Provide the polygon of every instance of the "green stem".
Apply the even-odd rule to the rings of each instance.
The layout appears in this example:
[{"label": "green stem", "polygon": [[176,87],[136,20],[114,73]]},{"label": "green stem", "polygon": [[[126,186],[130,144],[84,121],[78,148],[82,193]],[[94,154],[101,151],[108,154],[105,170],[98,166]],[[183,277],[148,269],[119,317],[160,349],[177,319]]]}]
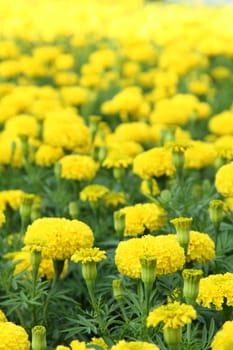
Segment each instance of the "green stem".
[{"label": "green stem", "polygon": [[94,290],[95,282],[92,280],[86,280],[86,283],[87,287],[91,302],[94,311],[95,311],[98,321],[100,328],[101,335],[104,336],[105,334],[106,328],[103,319],[101,315],[101,313],[96,300]]}]

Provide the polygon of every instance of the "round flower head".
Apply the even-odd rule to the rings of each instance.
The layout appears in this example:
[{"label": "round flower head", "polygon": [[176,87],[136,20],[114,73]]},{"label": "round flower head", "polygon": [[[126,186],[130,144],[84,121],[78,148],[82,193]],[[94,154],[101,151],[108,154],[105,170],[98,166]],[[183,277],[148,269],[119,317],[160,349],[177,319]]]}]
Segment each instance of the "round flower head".
[{"label": "round flower head", "polygon": [[118,151],[119,150],[112,150],[108,152],[108,153],[102,164],[102,166],[109,169],[112,168],[127,168],[131,165],[132,161],[132,158],[126,154],[123,153]]},{"label": "round flower head", "polygon": [[141,268],[140,257],[147,255],[154,256],[157,262],[156,267],[156,274],[159,275],[169,274],[181,269],[183,266],[185,261],[184,250],[180,246],[174,237],[174,235],[165,235],[155,236],[147,235],[140,238],[133,238],[129,240],[125,241],[121,241],[118,245],[115,256],[115,262],[118,269],[121,274],[127,276],[131,278],[141,278]]},{"label": "round flower head", "polygon": [[1,322],[0,326],[1,330],[0,335],[0,346],[2,349],[13,350],[17,349],[18,350],[29,350],[30,348],[30,343],[28,339],[28,335],[24,329],[24,328],[15,324],[11,322]]},{"label": "round flower head", "polygon": [[223,325],[222,329],[219,330],[215,335],[211,344],[211,349],[214,350],[231,350],[233,347],[233,340],[232,336],[233,332],[233,321],[226,321]]},{"label": "round flower head", "polygon": [[112,346],[111,349],[112,350],[159,350],[158,346],[157,346],[154,344],[146,342],[140,341],[130,341],[128,342],[124,340],[120,340],[117,344]]},{"label": "round flower head", "polygon": [[104,350],[108,350],[109,349],[107,344],[105,343],[104,339],[100,337],[101,338],[93,337],[89,343],[88,345],[95,345],[100,347]]},{"label": "round flower head", "polygon": [[35,163],[36,165],[48,167],[51,166],[61,158],[64,156],[64,152],[62,148],[60,147],[56,147],[49,145],[44,144],[40,145],[35,154]]},{"label": "round flower head", "polygon": [[216,159],[217,155],[214,145],[206,142],[198,141],[194,141],[190,142],[191,147],[186,150],[185,155],[185,161],[184,168],[187,169],[200,169],[209,165],[213,165]]},{"label": "round flower head", "polygon": [[81,181],[84,180],[91,180],[94,178],[99,167],[98,163],[95,162],[90,156],[71,154],[72,155],[63,156],[65,157],[61,158],[59,162],[62,166],[61,177],[68,179]]},{"label": "round flower head", "polygon": [[80,249],[71,256],[71,260],[77,263],[78,262],[80,262],[84,264],[90,262],[99,262],[105,259],[106,259],[106,255],[105,251],[98,249],[100,248],[94,247],[92,248],[82,248]]},{"label": "round flower head", "polygon": [[233,134],[233,110],[226,110],[212,117],[209,122],[209,130],[213,133],[219,135],[229,135]]},{"label": "round flower head", "polygon": [[166,305],[163,305],[150,312],[147,318],[147,326],[150,327],[156,327],[161,321],[163,324],[163,329],[167,329],[171,328],[173,329],[182,327],[196,319],[196,312],[194,308],[190,305],[180,303],[175,301],[174,303],[170,303]]},{"label": "round flower head", "polygon": [[187,262],[192,262],[205,264],[213,259],[215,255],[215,246],[214,241],[210,238],[208,234],[204,233],[201,233],[197,231],[192,231],[191,229],[190,234],[190,238],[186,259]]},{"label": "round flower head", "polygon": [[163,208],[158,205],[154,203],[148,203],[140,204],[140,203],[133,206],[130,206],[120,209],[121,213],[125,214],[125,225],[124,236],[133,236],[145,234],[145,230],[151,232],[160,228],[165,224],[166,220],[166,212]]},{"label": "round flower head", "polygon": [[143,179],[148,179],[154,177],[159,177],[164,175],[168,176],[172,176],[175,172],[175,166],[173,165],[171,152],[163,148],[159,147],[157,148],[153,148],[147,151],[141,153],[134,158],[133,163],[133,173],[137,175]]},{"label": "round flower head", "polygon": [[86,343],[82,341],[77,340],[73,340],[70,344],[70,346],[71,350],[87,350],[85,349],[95,350],[94,346],[93,348],[88,346],[88,348],[86,347]]},{"label": "round flower head", "polygon": [[233,162],[229,162],[231,163],[224,165],[221,167],[219,169],[216,174],[215,179],[215,186],[218,192],[224,196],[227,197],[233,197]]},{"label": "round flower head", "polygon": [[38,130],[36,118],[33,117],[29,115],[24,114],[20,114],[10,118],[10,119],[6,121],[5,126],[5,130],[15,136],[20,136],[22,135],[36,137],[37,135]]},{"label": "round flower head", "polygon": [[5,210],[7,207],[8,205],[11,209],[15,210],[19,209],[21,202],[22,194],[23,196],[24,192],[20,190],[7,190],[5,191],[0,191],[0,208],[1,210]]},{"label": "round flower head", "polygon": [[44,143],[57,147],[61,147],[70,151],[76,151],[80,153],[86,153],[90,145],[91,136],[90,131],[83,121],[81,117],[77,115],[73,112],[63,115],[58,112],[54,115],[49,115],[45,120],[43,126],[43,139]]},{"label": "round flower head", "polygon": [[141,122],[132,122],[128,123],[122,123],[116,127],[114,134],[119,141],[132,141],[142,143],[147,142],[150,138],[150,127],[148,124]]},{"label": "round flower head", "polygon": [[92,246],[94,239],[93,232],[89,226],[81,221],[77,220],[71,220],[64,218],[48,218],[40,218],[36,220],[30,225],[27,228],[24,240],[25,245],[29,248],[30,251],[41,251],[43,257],[59,260],[69,259],[75,251],[81,248],[88,248]]},{"label": "round flower head", "polygon": [[107,206],[109,206],[115,208],[122,204],[125,204],[126,202],[126,200],[124,192],[113,192],[111,191],[106,193],[103,199]]},{"label": "round flower head", "polygon": [[197,299],[197,302],[205,307],[210,307],[214,305],[218,311],[223,309],[223,304],[226,304],[228,306],[233,306],[233,296],[232,292],[233,288],[233,274],[228,272],[224,274],[208,275],[210,276],[200,279],[199,292]]},{"label": "round flower head", "polygon": [[109,191],[109,190],[106,186],[97,184],[93,184],[85,187],[84,188],[80,193],[80,198],[83,202],[84,201],[96,202],[105,196]]}]

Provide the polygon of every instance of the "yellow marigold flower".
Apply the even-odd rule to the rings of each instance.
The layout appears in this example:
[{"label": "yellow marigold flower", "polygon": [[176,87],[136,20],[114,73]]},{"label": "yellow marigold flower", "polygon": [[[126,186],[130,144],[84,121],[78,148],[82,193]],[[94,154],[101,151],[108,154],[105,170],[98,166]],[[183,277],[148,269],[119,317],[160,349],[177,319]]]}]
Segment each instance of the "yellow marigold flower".
[{"label": "yellow marigold flower", "polygon": [[86,347],[87,344],[84,342],[77,340],[73,340],[70,344],[70,346],[71,350],[86,350],[90,349],[91,350],[95,350],[95,348]]},{"label": "yellow marigold flower", "polygon": [[148,179],[152,177],[159,177],[164,175],[168,176],[172,176],[176,171],[172,161],[172,156],[171,152],[163,148],[159,147],[157,148],[153,148],[147,151],[145,151],[135,157],[133,161],[133,173],[139,176],[144,179]]},{"label": "yellow marigold flower", "polygon": [[150,120],[153,124],[155,123],[169,125],[177,125],[181,126],[185,125],[188,121],[194,110],[197,103],[199,102],[196,96],[188,94],[178,94],[173,97],[162,99],[157,101],[155,109],[150,116]]},{"label": "yellow marigold flower", "polygon": [[80,153],[86,153],[90,146],[91,136],[89,128],[85,125],[83,119],[79,116],[73,112],[64,115],[58,112],[54,114],[50,113],[46,118],[43,125],[43,139],[44,143],[57,147],[61,147],[65,149],[70,150],[76,151]]},{"label": "yellow marigold flower", "polygon": [[48,167],[51,166],[61,158],[64,156],[64,152],[62,148],[60,147],[55,147],[50,145],[42,144],[41,144],[37,150],[35,154],[35,160],[34,160],[36,165]]},{"label": "yellow marigold flower", "polygon": [[60,159],[59,163],[61,164],[62,168],[61,176],[64,178],[68,179],[81,181],[84,180],[91,180],[94,178],[99,167],[98,163],[94,161],[92,157],[84,155],[82,155],[70,154]]},{"label": "yellow marigold flower", "polygon": [[[31,253],[28,251],[23,250],[18,252],[8,254],[3,257],[10,259],[15,265],[14,274],[15,275],[16,275],[24,271],[28,271],[31,272],[32,270],[31,257]],[[51,281],[54,277],[54,268],[53,261],[52,259],[42,258],[41,262],[40,263],[38,272],[39,276],[43,277]],[[63,271],[59,277],[62,278],[66,274],[68,267],[67,261],[64,265]]]},{"label": "yellow marigold flower", "polygon": [[100,346],[103,350],[107,350],[109,349],[103,338],[100,338],[94,337],[90,340],[92,341],[87,344],[90,345],[95,345]]},{"label": "yellow marigold flower", "polygon": [[30,343],[28,339],[28,335],[24,329],[24,328],[11,322],[2,322],[0,326],[1,327],[0,338],[1,349],[14,350],[16,349],[21,350],[29,350],[30,348]]},{"label": "yellow marigold flower", "polygon": [[169,141],[164,144],[165,148],[168,149],[173,153],[186,153],[184,152],[192,146],[188,140],[180,140],[178,141]]},{"label": "yellow marigold flower", "polygon": [[140,238],[133,238],[127,241],[121,241],[118,245],[116,250],[115,261],[117,267],[120,273],[127,276],[131,278],[141,278],[141,268],[140,257],[144,255],[149,255],[155,257],[157,262],[156,269],[156,274],[159,275],[169,274],[181,269],[183,266],[185,261],[184,250],[180,246],[174,237],[174,235],[165,235],[155,236],[147,235]]},{"label": "yellow marigold flower", "polygon": [[38,133],[38,126],[36,118],[30,115],[22,114],[21,114],[10,118],[10,119],[6,121],[5,126],[5,131],[12,135],[13,136],[29,136],[36,137]]},{"label": "yellow marigold flower", "polygon": [[83,189],[80,193],[80,199],[83,201],[96,202],[101,199],[105,197],[105,196],[109,191],[109,190],[106,186],[97,184],[93,184],[85,187]]},{"label": "yellow marigold flower", "polygon": [[199,289],[199,293],[197,298],[197,302],[205,307],[211,307],[213,304],[217,310],[223,310],[223,304],[229,306],[233,306],[233,297],[232,293],[233,285],[233,274],[228,272],[224,274],[220,274],[210,275],[200,280]]},{"label": "yellow marigold flower", "polygon": [[4,191],[0,191],[0,209],[4,211],[7,207],[8,205],[11,209],[15,210],[19,209],[19,208],[21,201],[22,196],[24,192],[20,190],[8,190]]},{"label": "yellow marigold flower", "polygon": [[159,350],[158,346],[157,346],[154,344],[146,342],[140,341],[130,341],[120,340],[117,344],[112,346],[111,349],[112,350]]},{"label": "yellow marigold flower", "polygon": [[118,139],[117,135],[113,134],[111,134],[111,135],[107,137],[106,141],[107,147],[108,145],[109,150],[113,150],[123,154],[127,155],[132,158],[133,158],[137,155],[143,151],[143,148],[139,142],[134,141],[130,140],[128,141],[124,141],[118,140]]},{"label": "yellow marigold flower", "polygon": [[145,234],[145,230],[151,232],[160,228],[165,224],[166,220],[166,211],[160,206],[154,203],[144,203],[142,204],[140,203],[133,206],[130,206],[120,209],[121,213],[125,214],[125,225],[124,236],[133,236]]},{"label": "yellow marigold flower", "polygon": [[96,263],[105,259],[106,259],[106,252],[95,247],[91,248],[82,248],[80,249],[71,256],[71,260],[77,263],[78,262],[80,262],[84,264],[90,262],[96,262]]},{"label": "yellow marigold flower", "polygon": [[221,194],[226,197],[233,197],[233,162],[229,162],[231,163],[224,165],[218,169],[218,170],[215,176],[215,186],[218,192]]},{"label": "yellow marigold flower", "polygon": [[132,141],[140,143],[144,143],[149,141],[150,139],[150,127],[148,124],[141,122],[133,122],[129,123],[122,123],[115,128],[114,134],[117,140],[122,141]]},{"label": "yellow marigold flower", "polygon": [[61,345],[57,345],[59,346],[56,346],[55,350],[70,350],[70,347],[65,346]]},{"label": "yellow marigold flower", "polygon": [[17,168],[22,168],[23,164],[23,160],[21,146],[21,142],[19,138],[8,134],[4,134],[0,139],[0,164],[6,165],[10,165]]},{"label": "yellow marigold flower", "polygon": [[61,95],[61,97],[66,105],[74,105],[78,106],[84,104],[88,99],[88,90],[83,87],[77,86],[65,86],[60,89]]},{"label": "yellow marigold flower", "polygon": [[211,349],[214,350],[231,350],[233,347],[233,340],[232,336],[233,332],[233,321],[226,321],[223,325],[223,326],[215,335],[211,344]]},{"label": "yellow marigold flower", "polygon": [[104,196],[103,199],[107,206],[111,206],[111,207],[115,208],[122,204],[125,204],[126,202],[125,194],[122,192],[115,192],[109,191],[111,192],[107,192]]},{"label": "yellow marigold flower", "polygon": [[148,195],[156,196],[157,195],[161,192],[160,191],[158,184],[156,180],[151,178],[151,179],[146,180],[142,180],[142,181],[140,185],[140,190],[143,194]]},{"label": "yellow marigold flower", "polygon": [[212,260],[215,256],[215,246],[214,242],[209,236],[207,233],[201,233],[197,231],[190,231],[190,239],[188,247],[188,250],[186,258],[187,262],[191,262],[190,261],[204,264]]},{"label": "yellow marigold flower", "polygon": [[166,305],[163,305],[150,312],[147,318],[147,327],[156,327],[159,323],[163,322],[163,329],[167,329],[171,328],[174,329],[182,327],[192,322],[192,320],[196,319],[196,312],[193,306],[185,304],[180,303],[175,301],[174,303],[170,303]]},{"label": "yellow marigold flower", "polygon": [[29,248],[30,251],[41,251],[43,257],[59,260],[69,259],[75,251],[81,248],[88,248],[92,246],[94,240],[93,233],[90,227],[82,221],[76,220],[71,220],[64,218],[48,218],[40,218],[36,220],[30,225],[27,228],[24,240],[25,245]]},{"label": "yellow marigold flower", "polygon": [[204,167],[209,165],[213,165],[216,159],[217,155],[214,145],[206,142],[200,141],[193,141],[191,142],[191,146],[185,153],[185,162],[184,167],[187,169],[200,169]]},{"label": "yellow marigold flower", "polygon": [[223,66],[216,66],[216,67],[212,69],[211,74],[215,79],[224,79],[229,77],[231,73],[229,69]]},{"label": "yellow marigold flower", "polygon": [[232,135],[233,133],[233,110],[226,110],[212,117],[209,122],[208,126],[210,131],[215,134],[220,135]]},{"label": "yellow marigold flower", "polygon": [[0,308],[0,322],[7,322],[8,321],[6,316],[2,310]]},{"label": "yellow marigold flower", "polygon": [[112,168],[128,168],[131,164],[132,162],[132,158],[126,154],[120,152],[115,150],[115,151],[113,150],[109,152],[108,153],[102,164],[102,166],[109,169]]}]

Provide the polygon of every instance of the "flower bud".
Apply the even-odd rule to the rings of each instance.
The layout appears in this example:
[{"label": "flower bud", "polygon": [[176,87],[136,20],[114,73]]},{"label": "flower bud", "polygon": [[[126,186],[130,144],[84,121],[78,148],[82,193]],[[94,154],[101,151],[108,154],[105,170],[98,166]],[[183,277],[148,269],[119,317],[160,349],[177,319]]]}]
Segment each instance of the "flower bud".
[{"label": "flower bud", "polygon": [[217,200],[217,199],[209,202],[209,208],[208,212],[209,212],[210,219],[215,227],[217,227],[220,223],[221,222],[224,215],[224,202],[221,200]]},{"label": "flower bud", "polygon": [[69,204],[69,213],[72,219],[77,219],[79,215],[79,209],[77,201],[71,201]]},{"label": "flower bud", "polygon": [[118,302],[122,302],[124,293],[123,289],[122,280],[120,279],[114,279],[112,282],[113,293],[114,297]]},{"label": "flower bud", "polygon": [[32,350],[46,350],[47,345],[46,342],[46,328],[43,326],[37,325],[39,326],[34,326],[32,330]]},{"label": "flower bud", "polygon": [[156,259],[154,256],[144,255],[140,257],[141,269],[141,278],[144,284],[148,284],[148,285],[152,284],[155,280],[156,276]]},{"label": "flower bud", "polygon": [[194,269],[184,269],[182,273],[183,279],[183,296],[187,304],[195,304],[197,296],[198,296],[199,288],[199,284],[200,280],[203,275],[203,271],[202,270]]},{"label": "flower bud", "polygon": [[163,335],[165,343],[168,345],[168,349],[175,350],[180,350],[180,346],[182,338],[182,328],[180,327],[176,328],[167,328],[163,329]]},{"label": "flower bud", "polygon": [[180,217],[181,218],[176,218],[169,221],[175,226],[177,237],[177,239],[181,247],[183,247],[185,251],[185,253],[187,253],[189,241],[190,239],[190,229],[192,221],[192,218]]},{"label": "flower bud", "polygon": [[118,235],[119,239],[122,239],[123,235],[124,237],[125,223],[125,213],[120,210],[114,212],[114,227]]}]

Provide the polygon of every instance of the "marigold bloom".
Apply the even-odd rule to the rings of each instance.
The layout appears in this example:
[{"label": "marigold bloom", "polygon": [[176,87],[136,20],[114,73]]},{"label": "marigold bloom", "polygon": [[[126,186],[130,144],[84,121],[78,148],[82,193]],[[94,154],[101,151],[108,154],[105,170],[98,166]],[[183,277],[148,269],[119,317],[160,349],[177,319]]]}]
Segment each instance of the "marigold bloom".
[{"label": "marigold bloom", "polygon": [[92,246],[94,240],[93,233],[90,227],[82,221],[76,220],[71,220],[64,218],[48,218],[40,218],[36,220],[30,225],[27,228],[24,240],[25,245],[29,248],[30,251],[41,251],[43,257],[59,260],[69,259],[75,251],[81,248],[88,248]]},{"label": "marigold bloom", "polygon": [[229,162],[231,163],[224,165],[221,167],[219,169],[216,174],[215,179],[215,186],[218,192],[224,196],[227,197],[233,197],[233,162]]},{"label": "marigold bloom", "polygon": [[35,160],[34,160],[36,165],[48,167],[51,166],[61,158],[64,156],[64,152],[62,148],[60,147],[56,147],[49,145],[45,144],[41,144],[37,150],[35,154]]},{"label": "marigold bloom", "polygon": [[0,226],[1,228],[4,223],[5,223],[6,219],[4,214],[2,210],[0,210]]},{"label": "marigold bloom", "polygon": [[153,148],[147,151],[141,153],[134,158],[133,163],[133,173],[139,176],[143,179],[148,179],[152,177],[157,177],[165,175],[168,176],[172,176],[176,170],[174,165],[173,165],[171,152],[163,148],[159,147],[157,148]]},{"label": "marigold bloom", "polygon": [[0,325],[1,330],[0,335],[0,340],[1,348],[5,350],[16,350],[14,349],[23,350],[29,350],[30,348],[30,343],[28,339],[28,335],[24,329],[24,328],[11,322],[1,322]]},{"label": "marigold bloom", "polygon": [[17,190],[12,190],[0,191],[0,209],[4,211],[7,207],[8,205],[11,209],[16,210],[19,208],[21,201],[22,195],[25,193],[21,190],[15,189]]},{"label": "marigold bloom", "polygon": [[205,307],[210,307],[214,305],[218,311],[223,309],[223,304],[226,304],[228,306],[233,306],[233,296],[232,292],[233,288],[233,274],[228,272],[224,274],[220,274],[210,275],[200,280],[199,293],[197,298],[197,302]]},{"label": "marigold bloom", "polygon": [[190,143],[191,147],[186,150],[185,155],[185,161],[184,168],[187,169],[200,169],[209,165],[213,165],[216,159],[217,155],[214,145],[206,142],[200,141],[193,141]]},{"label": "marigold bloom", "polygon": [[109,349],[103,338],[100,338],[94,337],[90,340],[92,341],[87,344],[89,345],[93,345],[100,346],[103,350],[107,350]]},{"label": "marigold bloom", "polygon": [[107,206],[111,206],[111,207],[115,208],[122,204],[125,204],[126,202],[125,194],[122,192],[114,192],[110,191],[105,194],[103,199]]},{"label": "marigold bloom", "polygon": [[141,235],[147,231],[151,232],[160,228],[165,224],[166,220],[166,211],[160,206],[154,203],[138,203],[138,204],[120,209],[120,212],[125,214],[125,225],[124,236],[132,236]]},{"label": "marigold bloom", "polygon": [[122,123],[117,126],[114,132],[116,139],[117,140],[122,142],[123,141],[132,141],[140,143],[145,143],[149,141],[150,139],[150,127],[148,124],[141,122],[132,122],[128,123]]},{"label": "marigold bloom", "polygon": [[214,242],[209,236],[207,233],[203,233],[196,231],[191,230],[190,233],[190,238],[186,259],[187,262],[191,262],[204,264],[212,260],[215,256],[215,246]]},{"label": "marigold bloom", "polygon": [[128,168],[132,163],[132,158],[126,154],[120,152],[115,150],[111,150],[107,155],[102,164],[102,166],[109,169],[112,168]]},{"label": "marigold bloom", "polygon": [[73,112],[64,116],[58,112],[56,116],[52,114],[47,117],[46,118],[43,125],[43,139],[44,143],[48,144],[55,147],[61,147],[65,149],[70,150],[76,151],[83,154],[89,149],[91,138],[90,130],[84,123],[81,117],[73,113]]},{"label": "marigold bloom", "polygon": [[77,340],[73,340],[70,344],[71,350],[87,350],[85,349],[95,350],[95,348],[89,347],[87,349],[86,345],[87,345],[85,342]]},{"label": "marigold bloom", "polygon": [[71,260],[77,263],[77,262],[81,262],[83,264],[90,262],[99,262],[105,259],[106,259],[106,252],[96,247],[92,247],[94,248],[82,248],[80,249],[71,256]]},{"label": "marigold bloom", "polygon": [[143,255],[147,255],[154,256],[157,262],[156,267],[156,275],[160,275],[169,274],[181,269],[182,269],[185,260],[184,251],[180,246],[174,237],[174,235],[165,235],[155,236],[147,235],[140,238],[133,238],[127,241],[121,241],[118,245],[115,256],[115,262],[118,269],[120,273],[127,276],[131,278],[141,278],[141,266],[140,259]]},{"label": "marigold bloom", "polygon": [[111,349],[112,350],[159,350],[158,346],[154,344],[146,342],[140,341],[130,341],[120,340],[117,344],[112,346]]},{"label": "marigold bloom", "polygon": [[97,184],[93,184],[85,187],[83,189],[80,193],[80,199],[83,201],[96,202],[101,199],[105,197],[105,196],[109,191],[109,190],[106,186]]},{"label": "marigold bloom", "polygon": [[174,329],[182,327],[187,324],[192,322],[192,320],[196,319],[196,312],[194,308],[190,305],[180,303],[175,301],[174,303],[170,303],[166,305],[163,305],[157,308],[150,312],[147,318],[147,327],[156,327],[161,321],[163,324],[163,329],[167,329],[171,328]]},{"label": "marigold bloom", "polygon": [[233,332],[233,321],[226,321],[223,325],[223,326],[215,335],[211,344],[211,349],[214,350],[231,350],[233,347],[233,340],[232,336]]},{"label": "marigold bloom", "polygon": [[85,180],[91,180],[94,178],[99,167],[98,163],[93,160],[91,156],[82,155],[70,154],[60,159],[59,164],[61,164],[62,168],[61,177],[68,179],[80,181]]},{"label": "marigold bloom", "polygon": [[226,110],[212,117],[209,122],[209,130],[213,133],[219,135],[232,135],[233,133],[233,110]]}]

